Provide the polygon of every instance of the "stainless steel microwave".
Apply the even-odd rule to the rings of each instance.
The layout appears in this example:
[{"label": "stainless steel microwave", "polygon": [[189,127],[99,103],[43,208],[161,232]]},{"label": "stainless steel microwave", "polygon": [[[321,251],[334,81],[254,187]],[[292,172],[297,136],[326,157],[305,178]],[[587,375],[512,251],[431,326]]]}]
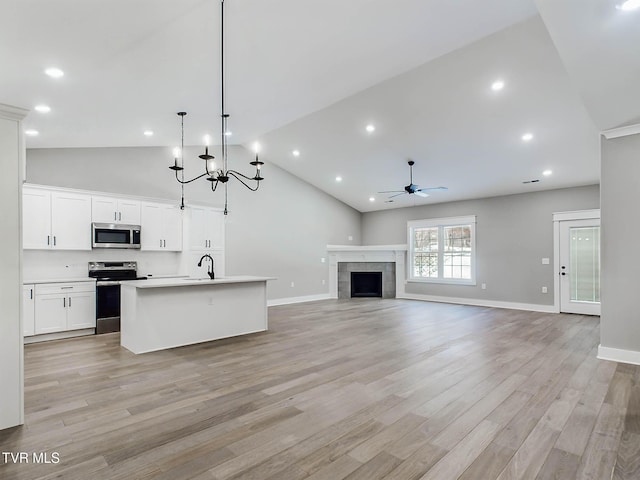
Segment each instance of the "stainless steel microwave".
[{"label": "stainless steel microwave", "polygon": [[92,223],[92,248],[140,249],[141,245],[141,227],[138,225],[131,225],[100,223]]}]

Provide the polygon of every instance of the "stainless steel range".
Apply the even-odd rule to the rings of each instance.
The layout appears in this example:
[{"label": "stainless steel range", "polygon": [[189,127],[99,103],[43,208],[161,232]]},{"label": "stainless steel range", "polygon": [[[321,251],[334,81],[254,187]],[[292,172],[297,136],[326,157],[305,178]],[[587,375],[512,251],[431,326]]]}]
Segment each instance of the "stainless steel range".
[{"label": "stainless steel range", "polygon": [[124,280],[141,280],[147,277],[137,277],[137,263],[132,261],[126,261],[124,262],[89,262],[88,272],[89,278],[96,278],[96,334],[116,332],[120,332],[120,282]]}]

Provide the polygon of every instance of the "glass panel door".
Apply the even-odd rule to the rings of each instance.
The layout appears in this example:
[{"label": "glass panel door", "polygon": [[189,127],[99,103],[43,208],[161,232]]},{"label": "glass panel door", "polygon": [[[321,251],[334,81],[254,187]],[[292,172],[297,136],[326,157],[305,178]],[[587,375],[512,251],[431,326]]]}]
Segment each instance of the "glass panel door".
[{"label": "glass panel door", "polygon": [[586,220],[573,220],[560,222],[560,308],[561,312],[595,315],[600,315],[600,219],[588,219]]},{"label": "glass panel door", "polygon": [[570,227],[569,233],[571,246],[570,247],[570,262],[571,268],[569,269],[570,291],[571,301],[588,302],[600,303],[600,227]]}]

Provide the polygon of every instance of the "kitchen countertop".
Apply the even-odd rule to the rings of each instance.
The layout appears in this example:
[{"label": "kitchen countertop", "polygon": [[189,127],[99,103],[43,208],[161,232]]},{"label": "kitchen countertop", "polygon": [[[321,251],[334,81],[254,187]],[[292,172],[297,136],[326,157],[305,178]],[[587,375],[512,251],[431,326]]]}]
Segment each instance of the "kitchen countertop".
[{"label": "kitchen countertop", "polygon": [[85,282],[95,282],[95,278],[85,277],[71,277],[69,278],[42,279],[31,279],[29,278],[23,279],[23,284],[37,284],[58,283],[62,283]]},{"label": "kitchen countertop", "polygon": [[259,282],[271,280],[275,280],[275,277],[243,276],[232,276],[230,277],[222,277],[212,280],[208,278],[190,278],[186,277],[176,278],[158,278],[156,277],[145,280],[140,280],[122,281],[121,285],[125,287],[143,288],[141,289],[152,288],[180,287],[191,286],[207,286],[227,284],[242,283]]}]

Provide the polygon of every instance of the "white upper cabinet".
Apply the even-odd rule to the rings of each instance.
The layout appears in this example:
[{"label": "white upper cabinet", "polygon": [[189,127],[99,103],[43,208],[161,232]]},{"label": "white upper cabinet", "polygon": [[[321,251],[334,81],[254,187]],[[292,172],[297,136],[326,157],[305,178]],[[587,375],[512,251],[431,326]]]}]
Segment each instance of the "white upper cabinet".
[{"label": "white upper cabinet", "polygon": [[143,250],[158,251],[182,251],[182,211],[179,207],[172,205],[147,202],[143,202],[141,210],[141,247]]},{"label": "white upper cabinet", "polygon": [[222,249],[224,248],[224,216],[223,212],[212,208],[192,206],[188,208],[190,212],[189,241],[189,246],[191,251],[204,251]]},{"label": "white upper cabinet", "polygon": [[96,196],[92,196],[92,221],[99,223],[115,223],[133,225],[140,225],[141,221],[141,204],[138,200],[120,199],[114,197]]},{"label": "white upper cabinet", "polygon": [[28,249],[91,250],[91,197],[88,195],[43,189],[24,187],[23,192],[23,248]]},{"label": "white upper cabinet", "polygon": [[91,250],[91,203],[90,196],[73,193],[53,192],[51,204],[51,218],[53,241],[53,248],[68,250]]},{"label": "white upper cabinet", "polygon": [[51,194],[48,190],[35,189],[24,187],[23,190],[23,249],[50,249],[52,244],[51,233]]}]

